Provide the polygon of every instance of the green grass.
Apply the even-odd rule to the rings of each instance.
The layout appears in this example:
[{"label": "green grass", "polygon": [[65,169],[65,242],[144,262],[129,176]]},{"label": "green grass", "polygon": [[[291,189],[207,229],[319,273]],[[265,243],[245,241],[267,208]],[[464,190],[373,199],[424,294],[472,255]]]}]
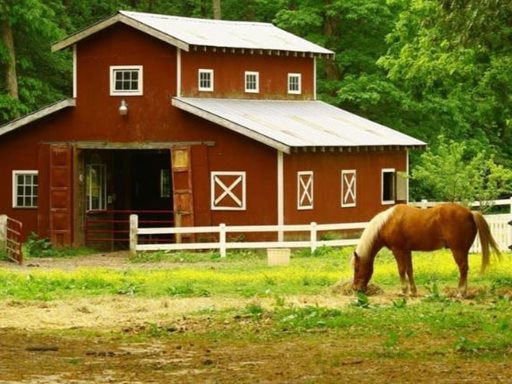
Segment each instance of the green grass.
[{"label": "green grass", "polygon": [[[230,254],[224,259],[210,253],[189,254],[183,253],[162,255],[140,254],[127,270],[100,268],[79,268],[73,271],[25,269],[16,271],[0,268],[0,298],[51,300],[79,296],[114,295],[133,295],[141,297],[160,297],[164,296],[197,297],[203,296],[264,297],[279,295],[289,295],[328,294],[331,286],[341,280],[349,280],[352,275],[350,261],[352,249],[323,251],[318,254],[295,252],[288,267],[268,267],[264,253],[246,252]],[[415,274],[417,285],[432,291],[433,287],[457,286],[458,270],[449,253],[445,251],[414,255]],[[501,263],[494,263],[483,277],[478,274],[480,258],[472,255],[470,259],[470,268],[469,284],[491,290],[512,285],[510,273],[512,262],[511,256],[507,253]],[[388,290],[398,290],[399,285],[396,264],[391,254],[383,250],[376,260],[373,282]],[[169,268],[151,267],[153,261],[170,261]],[[139,266],[139,262],[144,262],[144,266]]]},{"label": "green grass", "polygon": [[[80,297],[125,295],[143,298],[164,297],[218,297],[253,298],[252,304],[242,307],[190,314],[189,319],[208,319],[208,327],[182,337],[234,340],[272,339],[277,338],[328,334],[335,337],[360,338],[362,347],[358,357],[371,352],[383,357],[413,358],[420,353],[460,354],[494,359],[507,357],[512,347],[512,320],[510,316],[512,308],[512,256],[506,253],[500,263],[494,262],[484,276],[479,276],[480,256],[470,256],[469,286],[486,293],[484,297],[469,301],[446,297],[443,287],[457,287],[458,272],[450,254],[446,251],[413,255],[418,287],[429,294],[413,304],[407,299],[398,296],[386,304],[380,304],[376,298],[359,295],[350,300],[350,304],[340,308],[317,306],[301,307],[287,304],[287,297],[293,295],[331,295],[331,286],[341,280],[349,280],[352,275],[350,263],[352,248],[339,250],[323,249],[315,254],[306,251],[294,252],[288,267],[267,267],[265,254],[261,252],[241,252],[221,258],[211,253],[140,254],[135,258],[126,270],[102,268],[81,268],[74,270],[0,269],[0,299],[23,300],[44,300],[69,299]],[[398,292],[399,286],[396,264],[391,254],[383,251],[376,260],[373,282],[389,293]],[[111,337],[131,337],[138,339],[176,337],[176,325],[155,323],[139,329],[138,335],[113,333]],[[270,298],[274,304],[269,306],[260,304],[260,298]],[[365,343],[372,346],[364,350]]]}]

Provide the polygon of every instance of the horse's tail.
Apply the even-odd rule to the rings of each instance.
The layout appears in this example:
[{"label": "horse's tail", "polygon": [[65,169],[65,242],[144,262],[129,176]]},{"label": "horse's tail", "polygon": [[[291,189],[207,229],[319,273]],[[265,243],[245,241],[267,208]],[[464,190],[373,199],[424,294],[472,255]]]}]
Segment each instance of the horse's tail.
[{"label": "horse's tail", "polygon": [[473,211],[472,214],[479,233],[480,240],[482,252],[482,258],[481,273],[483,274],[486,268],[490,263],[490,253],[491,247],[493,252],[499,259],[501,255],[498,245],[492,235],[488,224],[484,217],[481,213],[477,211]]}]

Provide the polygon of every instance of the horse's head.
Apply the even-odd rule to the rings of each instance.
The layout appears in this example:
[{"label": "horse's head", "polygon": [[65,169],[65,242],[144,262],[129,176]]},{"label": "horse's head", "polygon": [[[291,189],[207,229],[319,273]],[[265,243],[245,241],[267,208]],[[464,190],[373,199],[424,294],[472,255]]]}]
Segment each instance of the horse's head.
[{"label": "horse's head", "polygon": [[367,288],[368,283],[373,273],[373,263],[363,259],[355,252],[353,254],[352,263],[354,270],[353,286],[353,290],[357,292],[365,292]]}]

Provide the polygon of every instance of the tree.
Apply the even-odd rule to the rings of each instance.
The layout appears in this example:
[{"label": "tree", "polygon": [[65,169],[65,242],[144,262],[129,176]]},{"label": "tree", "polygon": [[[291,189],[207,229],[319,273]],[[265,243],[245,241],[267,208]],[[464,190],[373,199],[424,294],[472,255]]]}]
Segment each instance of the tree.
[{"label": "tree", "polygon": [[458,201],[467,205],[471,202],[478,201],[484,209],[489,206],[486,201],[494,200],[504,193],[509,193],[512,187],[512,171],[496,163],[493,156],[488,154],[484,149],[476,150],[462,142],[457,142],[440,137],[438,146],[428,150],[421,155],[419,163],[412,170],[411,178],[417,183],[414,192],[416,199],[425,198],[437,201]]},{"label": "tree", "polygon": [[510,116],[512,109],[512,100],[509,96],[512,91],[512,75],[506,68],[512,64],[510,28],[508,21],[512,16],[511,2],[500,8],[497,0],[478,1],[474,0],[400,0],[403,8],[393,31],[388,37],[388,51],[378,62],[387,73],[387,78],[401,95],[396,109],[401,111],[402,118],[398,123],[405,131],[425,140],[435,142],[437,136],[441,134],[454,140],[472,140],[488,144],[490,152],[496,153],[498,161],[505,162],[512,158],[512,126]]},{"label": "tree", "polygon": [[53,0],[46,1],[34,0],[0,0],[0,22],[2,26],[2,38],[0,42],[0,66],[5,74],[0,80],[0,122],[4,122],[63,97],[69,86],[63,75],[70,72],[69,59],[65,54],[52,54],[50,50],[50,43],[63,36],[63,31],[59,28],[60,20],[58,15],[62,14],[61,1]]}]

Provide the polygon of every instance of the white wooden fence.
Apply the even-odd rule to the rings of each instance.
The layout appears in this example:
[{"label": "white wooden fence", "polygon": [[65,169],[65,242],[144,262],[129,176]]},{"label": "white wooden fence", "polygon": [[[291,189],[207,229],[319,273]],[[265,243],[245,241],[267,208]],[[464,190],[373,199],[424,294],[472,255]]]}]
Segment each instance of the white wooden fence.
[{"label": "white wooden fence", "polygon": [[[216,226],[149,228],[138,228],[138,215],[130,215],[130,251],[134,254],[139,251],[216,249],[220,251],[221,257],[225,257],[227,249],[302,248],[309,248],[312,252],[320,246],[349,246],[356,245],[359,239],[360,232],[366,227],[367,222],[328,224],[321,224],[313,223],[302,225],[269,225],[229,226],[222,224]],[[485,216],[489,224],[492,233],[502,251],[507,251],[512,242],[512,226],[507,224],[512,218],[512,199],[495,200],[495,205],[510,205],[510,213],[489,215]],[[266,233],[283,234],[287,232],[302,233],[301,238],[307,238],[307,240],[261,241],[228,241],[229,234]],[[139,243],[139,236],[151,237],[161,235],[173,235],[178,238],[185,234],[208,234],[219,241],[162,243]],[[354,235],[348,238],[328,240],[319,239],[319,235],[330,231],[334,232],[343,231]],[[478,254],[481,250],[478,235],[470,251]],[[423,201],[419,203],[410,203],[413,205],[427,208],[439,203]]]}]

